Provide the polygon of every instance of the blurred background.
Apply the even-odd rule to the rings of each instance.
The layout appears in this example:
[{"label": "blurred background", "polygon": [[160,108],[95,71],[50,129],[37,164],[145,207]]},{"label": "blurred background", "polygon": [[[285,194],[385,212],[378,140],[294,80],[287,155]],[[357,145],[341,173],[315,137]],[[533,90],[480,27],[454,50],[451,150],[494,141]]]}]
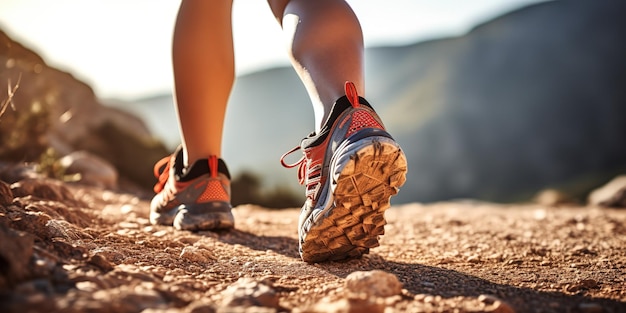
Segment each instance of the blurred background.
[{"label": "blurred background", "polygon": [[[428,202],[465,198],[504,202],[528,201],[544,189],[555,189],[572,199],[584,199],[591,189],[626,171],[626,46],[626,5],[622,0],[590,1],[483,0],[479,1],[354,0],[349,1],[362,22],[366,46],[366,95],[398,142],[403,146],[409,160],[408,182],[393,203]],[[0,56],[1,81],[15,82],[21,72],[20,88],[13,100],[16,107],[27,108],[30,118],[19,117],[20,108],[5,114],[0,121],[0,159],[37,159],[46,146],[53,146],[60,156],[82,148],[108,160],[127,178],[145,187],[150,184],[154,159],[172,150],[180,143],[171,90],[172,82],[170,54],[172,30],[179,1],[155,1],[5,0],[0,3],[0,29],[7,34]],[[263,202],[269,206],[299,205],[302,192],[294,170],[284,170],[277,161],[281,154],[295,146],[313,129],[312,111],[303,87],[288,63],[279,28],[264,1],[234,0],[233,22],[238,76],[228,108],[223,153],[236,179],[232,186],[242,188],[240,202]],[[29,150],[19,145],[36,136],[39,149]],[[269,203],[280,196],[291,199],[288,205]],[[19,136],[15,134],[15,125],[33,128]],[[133,127],[138,121],[123,114],[130,112],[146,125]],[[155,141],[146,142],[144,136],[154,135]],[[9,97],[2,89],[0,100]],[[105,114],[101,106],[112,109]]]}]

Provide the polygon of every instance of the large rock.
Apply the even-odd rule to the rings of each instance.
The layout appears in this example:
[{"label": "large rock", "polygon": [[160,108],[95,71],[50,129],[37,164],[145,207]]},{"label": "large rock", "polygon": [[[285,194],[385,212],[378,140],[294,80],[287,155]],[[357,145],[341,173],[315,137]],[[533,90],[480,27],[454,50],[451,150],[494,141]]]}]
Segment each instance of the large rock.
[{"label": "large rock", "polygon": [[59,159],[58,162],[64,170],[64,174],[67,175],[78,176],[74,179],[86,184],[110,189],[114,189],[117,187],[118,179],[118,171],[108,162],[97,156],[85,151],[75,151]]},{"label": "large rock", "polygon": [[622,175],[615,178],[606,184],[590,193],[588,200],[588,204],[595,206],[613,207],[626,208],[626,175]]},{"label": "large rock", "polygon": [[16,161],[37,161],[40,155],[48,148],[53,148],[59,155],[65,155],[78,150],[88,151],[109,161],[127,178],[148,187],[154,182],[151,167],[160,158],[167,154],[167,150],[149,131],[141,119],[121,110],[104,106],[99,101],[90,87],[67,73],[48,66],[41,57],[10,38],[0,30],[0,81],[11,84],[11,90],[15,91],[13,96],[9,98],[9,90],[0,87],[0,100],[11,99],[12,107],[8,107],[1,117],[0,130],[0,159]]}]

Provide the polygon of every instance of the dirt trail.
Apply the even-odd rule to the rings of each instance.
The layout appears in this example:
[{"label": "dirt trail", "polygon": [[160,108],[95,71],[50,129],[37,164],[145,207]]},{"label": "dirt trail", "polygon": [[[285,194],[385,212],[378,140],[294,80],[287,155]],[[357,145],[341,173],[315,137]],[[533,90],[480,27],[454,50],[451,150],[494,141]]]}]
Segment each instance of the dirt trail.
[{"label": "dirt trail", "polygon": [[[231,231],[191,233],[149,224],[147,197],[39,180],[24,180],[11,185],[0,182],[3,196],[0,205],[0,311],[9,312],[282,312],[626,312],[626,211],[585,207],[548,207],[537,205],[502,205],[474,202],[395,206],[388,210],[386,232],[380,246],[359,260],[313,264],[302,263],[297,254],[297,230],[298,209],[269,210],[253,206],[240,206],[234,209],[236,229]],[[387,296],[365,296],[383,288],[394,289],[382,280],[356,291],[346,286],[352,272],[379,270],[395,275],[402,285],[402,290]]]}]

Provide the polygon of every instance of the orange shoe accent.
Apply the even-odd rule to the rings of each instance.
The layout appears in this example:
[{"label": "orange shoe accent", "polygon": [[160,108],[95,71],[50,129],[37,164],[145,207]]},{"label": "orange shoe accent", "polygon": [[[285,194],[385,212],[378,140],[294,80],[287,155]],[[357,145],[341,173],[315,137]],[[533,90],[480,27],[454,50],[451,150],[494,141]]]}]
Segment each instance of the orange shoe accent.
[{"label": "orange shoe accent", "polygon": [[158,161],[155,165],[153,169],[154,176],[158,179],[158,182],[154,185],[153,189],[156,194],[162,191],[169,177],[170,159],[171,161],[172,156],[167,156]]},{"label": "orange shoe accent", "polygon": [[197,202],[200,203],[215,201],[223,201],[227,202],[230,201],[229,196],[226,192],[223,185],[220,181],[214,180],[207,183],[205,191],[197,198]]}]

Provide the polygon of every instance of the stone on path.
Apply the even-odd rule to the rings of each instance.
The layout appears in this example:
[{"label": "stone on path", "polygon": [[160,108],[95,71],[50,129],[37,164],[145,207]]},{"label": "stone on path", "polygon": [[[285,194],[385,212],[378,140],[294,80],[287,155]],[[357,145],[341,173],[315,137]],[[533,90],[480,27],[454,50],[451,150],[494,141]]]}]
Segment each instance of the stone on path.
[{"label": "stone on path", "polygon": [[346,277],[345,284],[346,289],[351,292],[357,294],[365,294],[371,297],[389,297],[402,294],[402,285],[395,275],[379,270],[373,270],[371,271],[357,271],[350,274]]},{"label": "stone on path", "polygon": [[603,186],[591,192],[588,198],[589,205],[597,206],[610,207],[619,207],[623,208],[626,207],[626,175],[622,175],[615,178]]},{"label": "stone on path", "polygon": [[227,307],[262,307],[277,308],[279,299],[273,288],[263,283],[250,278],[240,278],[238,281],[231,285],[222,293],[223,297],[222,306]]}]

